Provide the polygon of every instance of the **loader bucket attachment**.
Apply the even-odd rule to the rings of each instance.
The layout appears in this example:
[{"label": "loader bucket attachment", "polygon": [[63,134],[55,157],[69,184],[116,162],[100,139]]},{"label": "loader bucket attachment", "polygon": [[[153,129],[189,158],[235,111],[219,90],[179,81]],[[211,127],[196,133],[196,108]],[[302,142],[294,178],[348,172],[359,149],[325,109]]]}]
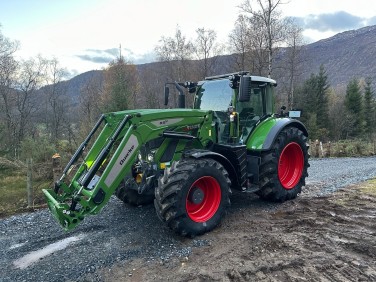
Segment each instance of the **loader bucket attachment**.
[{"label": "loader bucket attachment", "polygon": [[68,204],[61,203],[56,199],[59,199],[59,196],[51,189],[45,189],[43,191],[45,195],[47,200],[47,204],[52,214],[59,224],[67,231],[74,228],[83,218],[76,217],[72,212],[73,217],[72,215],[71,217],[71,212]]}]

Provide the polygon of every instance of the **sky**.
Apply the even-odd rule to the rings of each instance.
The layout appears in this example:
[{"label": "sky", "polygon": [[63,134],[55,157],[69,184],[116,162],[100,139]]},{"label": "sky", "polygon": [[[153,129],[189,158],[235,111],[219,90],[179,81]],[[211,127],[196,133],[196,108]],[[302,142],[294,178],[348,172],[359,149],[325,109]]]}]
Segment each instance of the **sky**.
[{"label": "sky", "polygon": [[[216,31],[218,42],[226,43],[240,11],[239,5],[245,0],[104,0],[0,0],[0,30],[3,35],[11,40],[17,40],[20,44],[19,50],[15,54],[17,58],[26,60],[39,54],[46,58],[56,58],[62,67],[66,68],[71,76],[91,70],[101,69],[107,66],[109,62],[118,57],[120,48],[123,56],[127,59],[137,64],[155,61],[154,50],[162,37],[172,37],[178,26],[187,39],[193,39],[198,28],[212,29]],[[298,24],[303,28],[303,34],[306,42],[314,42],[334,35],[340,32],[360,28],[364,26],[376,24],[376,8],[370,6],[371,0],[287,0],[280,7],[283,16],[293,17]]]}]

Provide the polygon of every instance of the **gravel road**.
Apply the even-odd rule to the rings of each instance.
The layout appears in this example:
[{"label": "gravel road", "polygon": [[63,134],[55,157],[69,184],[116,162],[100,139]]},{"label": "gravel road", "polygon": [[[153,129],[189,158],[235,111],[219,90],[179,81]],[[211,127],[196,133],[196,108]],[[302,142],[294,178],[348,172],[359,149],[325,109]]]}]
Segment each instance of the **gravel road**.
[{"label": "gravel road", "polygon": [[376,177],[376,157],[370,157],[366,158],[342,158],[316,159],[310,160],[309,176],[306,180],[307,187],[301,195],[302,197],[323,196],[332,193],[338,189],[353,184],[368,180]]},{"label": "gravel road", "polygon": [[[134,208],[126,206],[116,198],[112,198],[110,202],[99,215],[89,217],[73,231],[64,232],[54,220],[48,210],[41,210],[33,213],[14,216],[0,220],[0,247],[2,251],[0,259],[1,281],[103,281],[96,270],[103,269],[110,272],[112,267],[120,262],[124,262],[141,259],[151,264],[157,263],[167,265],[171,259],[186,260],[196,248],[207,247],[210,243],[207,234],[190,240],[176,236],[159,221],[152,206]],[[314,198],[332,193],[342,187],[376,177],[376,156],[366,158],[338,158],[314,160],[310,161],[309,175],[306,188],[300,196],[305,199]],[[248,209],[251,214],[254,210],[269,212],[275,209],[277,205],[260,201],[257,196],[250,194],[243,196],[235,193],[229,213],[234,214],[241,210]]]}]

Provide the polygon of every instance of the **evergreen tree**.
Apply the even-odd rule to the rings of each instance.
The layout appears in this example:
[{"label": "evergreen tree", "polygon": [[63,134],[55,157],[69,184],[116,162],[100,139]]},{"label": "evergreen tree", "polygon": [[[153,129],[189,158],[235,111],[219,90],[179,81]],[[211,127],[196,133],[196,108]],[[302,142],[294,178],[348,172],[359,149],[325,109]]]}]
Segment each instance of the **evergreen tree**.
[{"label": "evergreen tree", "polygon": [[330,127],[329,121],[328,106],[328,93],[329,85],[327,80],[328,78],[326,72],[323,65],[321,65],[320,68],[319,73],[316,77],[316,90],[315,88],[316,94],[316,105],[317,121],[317,127],[322,129],[326,128],[326,129]]},{"label": "evergreen tree", "polygon": [[102,101],[102,111],[106,112],[115,111],[119,111],[124,110],[131,109],[135,106],[136,100],[136,95],[138,91],[137,72],[136,67],[131,64],[126,62],[121,55],[116,61],[110,63],[108,68],[105,69],[104,74],[105,81],[104,82],[104,93]]},{"label": "evergreen tree", "polygon": [[366,78],[366,84],[364,94],[364,117],[365,125],[364,129],[365,131],[365,135],[369,138],[371,137],[374,132],[376,132],[375,127],[375,120],[374,120],[376,108],[375,110],[375,101],[373,97],[373,93],[371,85],[372,82],[370,78]]},{"label": "evergreen tree", "polygon": [[329,85],[327,81],[327,74],[322,64],[320,70],[318,74],[311,74],[310,78],[304,81],[303,85],[301,89],[296,91],[298,95],[297,100],[298,107],[302,109],[303,111],[302,121],[307,124],[308,130],[312,139],[328,139],[328,130],[330,126],[328,108]]},{"label": "evergreen tree", "polygon": [[349,130],[350,136],[348,137],[360,137],[363,131],[362,128],[362,97],[361,93],[358,79],[354,78],[347,85],[345,100],[345,106],[347,111],[349,115],[353,121],[353,127]]}]

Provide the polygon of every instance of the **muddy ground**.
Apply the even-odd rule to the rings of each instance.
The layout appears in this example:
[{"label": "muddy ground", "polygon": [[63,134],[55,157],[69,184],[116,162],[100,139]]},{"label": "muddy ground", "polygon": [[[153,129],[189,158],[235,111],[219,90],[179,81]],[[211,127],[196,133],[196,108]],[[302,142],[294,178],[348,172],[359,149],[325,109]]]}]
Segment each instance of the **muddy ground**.
[{"label": "muddy ground", "polygon": [[[221,225],[213,231],[200,237],[200,246],[193,247],[189,256],[167,260],[151,261],[144,259],[127,260],[99,269],[95,272],[81,277],[83,281],[99,280],[106,281],[376,281],[376,181],[373,185],[366,183],[351,186],[324,197],[306,197],[302,195],[297,199],[271,208],[262,204],[255,205],[251,209],[248,201],[240,194],[234,196],[237,204],[225,218]],[[255,203],[260,201],[256,196]]]},{"label": "muddy ground", "polygon": [[0,282],[31,281],[59,282],[64,281],[91,281],[95,282],[110,281],[305,281],[376,281],[376,156],[366,158],[316,159],[310,160],[309,176],[306,181],[307,185],[297,199],[280,204],[271,203],[260,200],[255,194],[233,193],[230,206],[219,227],[204,235],[191,239],[178,236],[158,220],[153,205],[140,207],[129,207],[113,196],[100,214],[88,217],[75,229],[66,232],[57,224],[49,211],[45,209],[0,219]]}]

